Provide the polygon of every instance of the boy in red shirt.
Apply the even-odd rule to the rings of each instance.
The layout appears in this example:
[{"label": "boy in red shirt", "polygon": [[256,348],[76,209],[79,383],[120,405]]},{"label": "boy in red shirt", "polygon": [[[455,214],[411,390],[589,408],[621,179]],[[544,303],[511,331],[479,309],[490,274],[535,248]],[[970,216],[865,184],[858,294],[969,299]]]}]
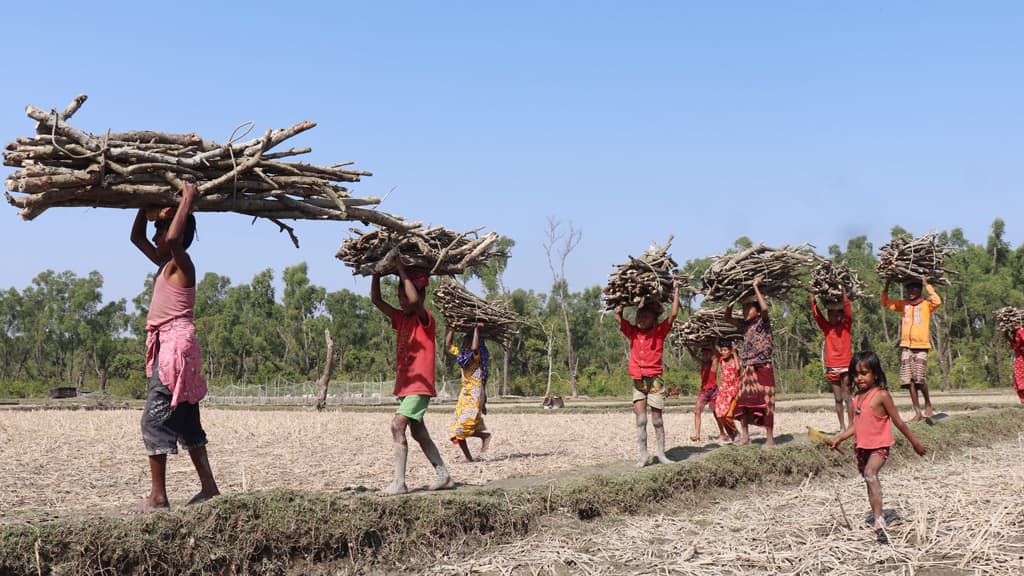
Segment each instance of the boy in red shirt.
[{"label": "boy in red shirt", "polygon": [[814,297],[810,297],[812,314],[815,321],[824,334],[824,365],[826,379],[830,382],[834,396],[837,417],[840,425],[840,432],[844,432],[847,426],[844,417],[844,402],[849,422],[853,424],[853,412],[849,372],[848,368],[852,355],[851,335],[852,319],[851,307],[844,288],[843,295],[842,310],[829,308],[827,320],[820,312]]},{"label": "boy in red shirt", "polygon": [[670,314],[662,323],[655,325],[660,310],[652,306],[646,306],[637,310],[636,325],[631,324],[622,317],[622,307],[616,308],[615,317],[620,325],[620,329],[630,342],[630,357],[628,371],[634,382],[633,402],[640,456],[637,467],[645,467],[648,462],[647,437],[647,407],[650,406],[652,423],[656,434],[657,451],[656,458],[663,463],[673,462],[665,454],[665,434],[662,414],[665,403],[665,389],[662,377],[663,371],[662,359],[665,340],[679,311],[679,288],[677,280],[673,284],[673,301]]},{"label": "boy in red shirt", "polygon": [[426,272],[408,272],[398,259],[399,282],[397,291],[400,309],[392,307],[381,296],[379,275],[373,275],[371,286],[371,302],[391,320],[392,327],[396,330],[396,374],[394,394],[401,401],[391,423],[395,475],[393,483],[382,491],[382,495],[402,494],[408,491],[405,481],[408,451],[407,428],[437,472],[437,480],[429,486],[429,490],[452,489],[454,484],[436,446],[433,442],[423,421],[431,397],[436,397],[434,377],[436,324],[431,314],[423,305],[429,276]]}]

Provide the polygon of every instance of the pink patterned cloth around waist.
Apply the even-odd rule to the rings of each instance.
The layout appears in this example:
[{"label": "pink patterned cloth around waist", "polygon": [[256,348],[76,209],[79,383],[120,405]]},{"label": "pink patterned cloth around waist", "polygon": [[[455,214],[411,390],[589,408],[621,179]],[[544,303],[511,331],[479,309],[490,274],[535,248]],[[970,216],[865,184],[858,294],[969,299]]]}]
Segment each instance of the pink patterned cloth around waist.
[{"label": "pink patterned cloth around waist", "polygon": [[156,327],[149,327],[147,333],[146,375],[151,378],[153,374],[153,365],[159,353],[158,364],[159,379],[171,392],[171,405],[172,409],[182,402],[197,404],[207,393],[208,387],[201,371],[202,358],[199,343],[196,337],[194,324],[191,317],[175,319]]}]

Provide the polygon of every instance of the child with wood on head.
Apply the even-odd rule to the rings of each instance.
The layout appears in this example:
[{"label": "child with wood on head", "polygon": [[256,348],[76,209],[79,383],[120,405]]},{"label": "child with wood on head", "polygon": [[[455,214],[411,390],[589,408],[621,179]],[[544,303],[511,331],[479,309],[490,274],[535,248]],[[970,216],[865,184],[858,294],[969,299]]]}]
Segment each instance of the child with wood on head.
[{"label": "child with wood on head", "polygon": [[393,483],[382,491],[381,495],[394,495],[407,492],[406,479],[406,468],[408,452],[407,428],[437,473],[437,480],[429,486],[430,490],[452,489],[454,484],[436,446],[431,438],[423,420],[431,398],[436,396],[435,381],[435,346],[436,324],[433,317],[424,305],[429,276],[426,272],[406,270],[399,255],[397,266],[399,278],[397,293],[400,308],[395,308],[382,299],[379,274],[373,274],[371,284],[371,302],[387,316],[396,332],[396,374],[394,392],[400,403],[391,423],[394,475]]},{"label": "child with wood on head", "polygon": [[1012,335],[1008,335],[1014,352],[1013,379],[1015,389],[1021,404],[1024,404],[1024,325],[1016,329]]},{"label": "child with wood on head", "polygon": [[[932,312],[942,304],[942,300],[924,277],[917,281],[906,282],[907,299],[893,300],[888,299],[889,280],[881,293],[881,304],[883,308],[902,313],[900,336],[901,353],[899,379],[901,388],[909,388],[915,415],[910,421],[915,422],[934,415],[926,379],[927,369],[927,354],[931,347],[930,338],[930,319]],[[919,403],[918,393],[919,389],[924,398],[925,406],[923,416]],[[922,299],[922,287],[927,291],[928,297]]]},{"label": "child with wood on head", "polygon": [[451,441],[460,447],[468,463],[473,461],[468,445],[468,437],[479,437],[482,441],[481,452],[487,452],[492,434],[486,430],[483,417],[486,412],[486,386],[488,378],[490,354],[484,339],[481,335],[482,323],[476,323],[471,334],[467,334],[463,337],[461,347],[453,344],[454,332],[448,329],[445,340],[445,348],[454,356],[462,372],[462,386],[456,407],[455,418],[451,426]]},{"label": "child with wood on head", "polygon": [[874,527],[881,543],[889,541],[884,531],[886,526],[882,506],[882,489],[879,478],[879,472],[889,456],[890,448],[894,443],[891,424],[895,425],[911,444],[916,453],[922,456],[926,454],[927,448],[916,439],[905,422],[901,418],[889,393],[886,378],[877,355],[872,352],[859,352],[852,357],[849,367],[855,386],[853,425],[833,440],[831,445],[834,449],[851,436],[855,436],[855,454],[859,471],[866,482],[869,501],[874,519]]},{"label": "child with wood on head", "polygon": [[776,444],[773,436],[775,405],[775,381],[772,361],[773,347],[773,335],[767,302],[760,289],[764,277],[758,274],[752,282],[754,296],[743,301],[743,319],[733,319],[732,305],[725,308],[725,319],[737,327],[743,335],[743,342],[740,354],[740,360],[743,366],[742,378],[736,404],[736,412],[741,421],[742,432],[739,444],[750,444],[749,427],[751,423],[764,427],[766,431],[766,441],[763,448],[774,448]]},{"label": "child with wood on head", "polygon": [[199,192],[193,183],[184,183],[181,188],[181,199],[176,210],[166,209],[155,214],[155,231],[152,242],[146,237],[147,211],[141,208],[135,218],[131,233],[132,243],[158,267],[153,283],[152,297],[146,321],[147,339],[146,374],[149,379],[148,393],[141,421],[143,441],[149,457],[151,488],[149,496],[126,513],[141,513],[169,507],[166,489],[166,470],[167,454],[176,454],[178,442],[188,452],[201,482],[200,491],[188,501],[189,506],[208,500],[220,494],[207,455],[207,437],[200,420],[199,401],[206,395],[208,387],[201,373],[201,350],[195,334],[194,316],[196,277],[194,264],[187,252],[195,235],[195,218],[190,212]]},{"label": "child with wood on head", "polygon": [[737,395],[739,390],[741,366],[735,348],[735,343],[727,339],[721,339],[718,344],[718,356],[722,377],[713,404],[714,414],[720,430],[719,440],[725,444],[734,441],[738,433],[734,420],[734,413]]},{"label": "child with wood on head", "polygon": [[663,421],[663,412],[665,404],[665,391],[662,359],[665,340],[679,311],[679,282],[673,281],[673,301],[670,314],[665,320],[656,325],[657,317],[660,312],[660,305],[648,305],[637,310],[635,326],[623,318],[621,306],[615,309],[615,319],[620,323],[620,329],[630,342],[630,355],[628,371],[634,382],[633,403],[640,456],[637,466],[642,467],[648,464],[647,435],[647,406],[651,407],[651,417],[656,436],[656,458],[663,463],[673,462],[665,455],[665,433]]},{"label": "child with wood on head", "polygon": [[850,379],[848,368],[852,353],[851,335],[852,321],[851,306],[844,287],[842,297],[841,310],[833,305],[829,305],[827,320],[819,311],[816,300],[812,294],[810,298],[812,316],[824,335],[824,366],[826,379],[830,382],[834,396],[836,413],[840,427],[840,432],[845,431],[844,406],[849,414],[849,422],[853,421]]},{"label": "child with wood on head", "polygon": [[[706,405],[712,405],[718,393],[718,380],[717,376],[718,360],[718,354],[712,343],[702,346],[698,355],[692,348],[686,348],[690,355],[700,365],[700,375],[701,387],[698,394],[694,410],[694,421],[695,431],[690,440],[696,442],[700,441],[701,436],[702,412]],[[725,438],[726,434],[721,423],[716,420],[718,423],[720,439]]]}]

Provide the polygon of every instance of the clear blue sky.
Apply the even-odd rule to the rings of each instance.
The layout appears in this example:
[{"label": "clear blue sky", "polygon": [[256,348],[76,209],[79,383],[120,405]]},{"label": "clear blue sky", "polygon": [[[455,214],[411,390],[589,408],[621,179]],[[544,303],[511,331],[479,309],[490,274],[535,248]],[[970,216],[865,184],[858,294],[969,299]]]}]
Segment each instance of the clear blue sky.
[{"label": "clear blue sky", "polygon": [[[319,126],[289,142],[315,149],[304,160],[321,164],[351,161],[376,175],[352,186],[355,196],[391,194],[380,209],[457,230],[485,226],[517,241],[505,280],[510,287],[548,291],[551,280],[542,246],[549,216],[574,224],[584,235],[566,268],[572,290],[604,283],[614,264],[673,234],[677,262],[723,252],[741,235],[773,245],[812,242],[820,251],[862,233],[878,248],[896,223],[916,234],[962,227],[971,242],[984,243],[992,220],[1003,217],[1011,246],[1024,243],[1024,40],[1024,4],[1017,2],[812,2],[298,2],[18,2],[3,7],[5,62],[0,102],[0,138],[5,143],[33,132],[23,106],[62,107],[79,92],[91,97],[72,123],[94,133],[132,129],[192,132],[223,142],[238,124],[252,119],[258,132],[310,119]],[[136,295],[152,265],[128,242],[132,211],[57,208],[27,223],[7,204],[0,235],[5,263],[0,288],[25,288],[42,269],[102,272],[107,300]],[[367,290],[334,255],[351,224],[298,221],[299,251],[270,223],[223,213],[201,216],[193,256],[200,272],[215,271],[240,284],[269,266],[279,281],[283,268],[306,260],[313,282],[329,289]]]}]

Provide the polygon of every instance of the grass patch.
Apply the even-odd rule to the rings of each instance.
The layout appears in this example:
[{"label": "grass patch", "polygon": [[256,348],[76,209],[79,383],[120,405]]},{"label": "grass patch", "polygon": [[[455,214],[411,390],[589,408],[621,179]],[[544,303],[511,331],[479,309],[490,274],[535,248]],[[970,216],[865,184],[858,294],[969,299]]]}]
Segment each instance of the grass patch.
[{"label": "grass patch", "polygon": [[[773,451],[736,447],[718,449],[697,460],[617,474],[591,474],[556,483],[512,489],[466,489],[451,493],[382,498],[366,493],[328,493],[273,490],[226,496],[204,505],[138,517],[105,516],[0,527],[0,574],[95,574],[287,574],[317,571],[328,565],[334,570],[359,572],[423,566],[455,550],[478,544],[510,541],[525,534],[546,519],[573,518],[585,520],[607,515],[637,513],[668,501],[705,501],[713,493],[761,484],[798,484],[810,476],[855,475],[850,459],[806,442],[791,442]],[[991,444],[1024,432],[1024,410],[1015,407],[973,412],[940,420],[933,426],[914,424],[914,433],[935,454],[953,454],[964,449]],[[910,459],[911,449],[898,433],[897,452]]]}]

